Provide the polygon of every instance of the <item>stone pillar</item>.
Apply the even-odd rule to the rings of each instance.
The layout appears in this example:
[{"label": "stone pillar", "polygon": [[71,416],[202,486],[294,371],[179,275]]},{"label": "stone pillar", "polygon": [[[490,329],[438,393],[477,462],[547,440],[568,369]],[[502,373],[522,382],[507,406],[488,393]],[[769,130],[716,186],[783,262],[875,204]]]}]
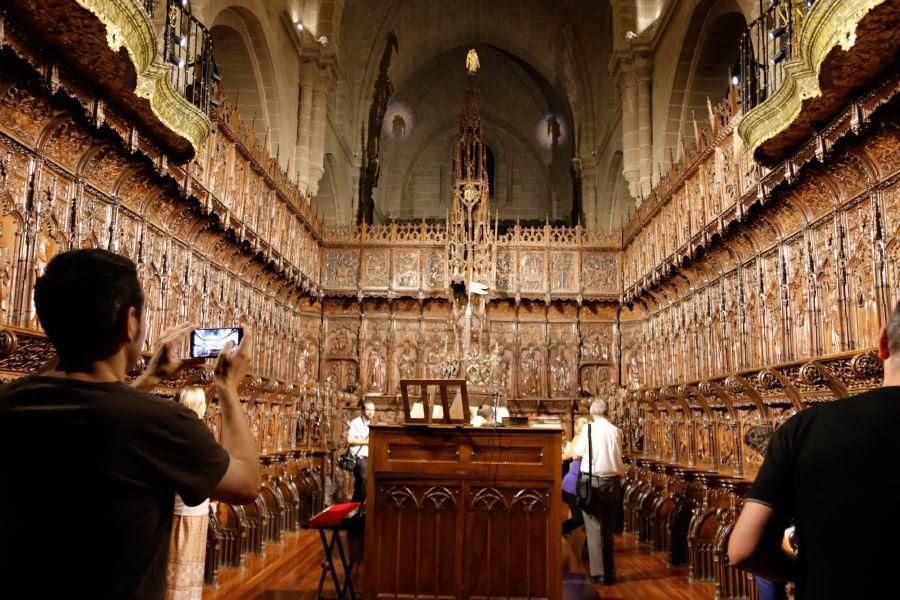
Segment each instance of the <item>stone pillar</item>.
[{"label": "stone pillar", "polygon": [[330,80],[325,77],[317,77],[314,84],[312,94],[311,129],[310,134],[308,180],[309,195],[314,198],[317,194],[319,182],[324,172],[324,163],[327,93]]},{"label": "stone pillar", "polygon": [[582,208],[584,216],[584,221],[583,226],[593,228],[598,226],[597,203],[598,186],[597,163],[595,156],[584,160],[582,166],[583,171],[581,181],[581,192]]},{"label": "stone pillar", "polygon": [[621,91],[622,103],[623,157],[623,175],[628,183],[630,194],[634,197],[638,197],[640,174],[640,163],[638,151],[638,142],[639,128],[637,83],[633,73],[629,70],[621,73],[619,80]]},{"label": "stone pillar", "polygon": [[651,92],[652,69],[645,59],[640,59],[636,62],[635,71],[637,86],[638,153],[640,177],[640,191],[643,196],[649,195],[652,183],[652,153],[653,149],[652,132]]},{"label": "stone pillar", "polygon": [[301,67],[298,121],[296,141],[296,157],[297,181],[300,189],[306,192],[309,186],[309,168],[312,108],[313,104],[313,75],[310,69]]}]

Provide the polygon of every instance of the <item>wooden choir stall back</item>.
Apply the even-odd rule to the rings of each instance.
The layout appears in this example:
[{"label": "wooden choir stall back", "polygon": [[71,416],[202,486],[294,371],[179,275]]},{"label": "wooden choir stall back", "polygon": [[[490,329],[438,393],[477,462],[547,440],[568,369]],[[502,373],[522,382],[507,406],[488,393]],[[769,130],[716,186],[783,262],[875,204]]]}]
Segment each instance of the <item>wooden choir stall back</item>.
[{"label": "wooden choir stall back", "polygon": [[[561,599],[561,431],[513,427],[474,427],[430,418],[431,410],[423,392],[425,422],[370,426],[365,549],[365,599],[504,599]],[[465,383],[455,380],[409,380],[410,385],[464,388],[455,392],[457,400],[465,397]],[[439,397],[449,421],[448,401],[455,393],[441,388]],[[404,396],[404,409],[409,422],[410,403]]]}]

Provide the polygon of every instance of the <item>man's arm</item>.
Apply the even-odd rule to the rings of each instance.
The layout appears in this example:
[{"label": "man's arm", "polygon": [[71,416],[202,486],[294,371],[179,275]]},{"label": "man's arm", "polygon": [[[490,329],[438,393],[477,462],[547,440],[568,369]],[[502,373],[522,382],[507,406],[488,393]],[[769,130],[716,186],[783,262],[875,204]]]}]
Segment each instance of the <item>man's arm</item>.
[{"label": "man's arm", "polygon": [[212,493],[213,499],[236,503],[246,503],[251,501],[258,495],[261,485],[261,475],[256,444],[240,402],[237,388],[249,369],[251,360],[250,350],[251,342],[250,336],[246,333],[237,351],[232,352],[233,343],[229,342],[221,351],[214,370],[215,385],[222,415],[222,446],[229,452],[230,460],[227,471]]},{"label": "man's arm", "polygon": [[782,543],[787,522],[770,506],[748,499],[745,503],[729,539],[728,548],[728,556],[731,565],[773,581],[787,581],[795,578],[796,568],[796,561],[782,549]]},{"label": "man's arm", "polygon": [[363,446],[368,444],[368,439],[365,437],[361,437],[361,433],[360,429],[357,425],[357,420],[353,420],[348,430],[347,439],[349,447],[354,447]]}]

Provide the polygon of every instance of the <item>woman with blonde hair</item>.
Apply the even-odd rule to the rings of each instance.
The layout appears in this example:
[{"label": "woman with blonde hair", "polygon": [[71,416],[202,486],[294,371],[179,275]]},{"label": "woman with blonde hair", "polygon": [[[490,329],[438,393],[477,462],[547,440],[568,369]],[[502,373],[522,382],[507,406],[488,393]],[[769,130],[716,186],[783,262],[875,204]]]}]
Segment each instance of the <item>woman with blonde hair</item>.
[{"label": "woman with blonde hair", "polygon": [[[167,569],[166,600],[200,600],[202,596],[208,523],[209,523],[209,499],[196,506],[186,506],[178,494],[176,493]],[[202,419],[206,411],[206,396],[202,388],[194,386],[186,386],[178,391],[176,401],[191,409]]]}]

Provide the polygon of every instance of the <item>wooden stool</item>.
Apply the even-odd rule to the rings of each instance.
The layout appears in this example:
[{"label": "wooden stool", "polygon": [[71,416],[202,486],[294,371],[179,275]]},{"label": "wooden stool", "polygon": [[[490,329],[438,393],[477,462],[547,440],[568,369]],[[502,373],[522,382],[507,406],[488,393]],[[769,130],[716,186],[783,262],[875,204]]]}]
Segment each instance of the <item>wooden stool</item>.
[{"label": "wooden stool", "polygon": [[[356,516],[360,506],[360,502],[349,502],[330,506],[310,520],[310,528],[319,530],[324,552],[324,559],[316,596],[317,600],[322,599],[322,591],[326,577],[330,573],[339,600],[349,599],[356,600],[357,596],[354,589],[352,579],[352,569],[355,561],[348,559],[341,541],[340,532],[349,530],[349,521],[352,517]],[[342,587],[339,579],[332,556],[336,545],[338,552],[338,556],[344,572],[344,582]],[[326,530],[331,533],[330,540],[326,534]]]}]

